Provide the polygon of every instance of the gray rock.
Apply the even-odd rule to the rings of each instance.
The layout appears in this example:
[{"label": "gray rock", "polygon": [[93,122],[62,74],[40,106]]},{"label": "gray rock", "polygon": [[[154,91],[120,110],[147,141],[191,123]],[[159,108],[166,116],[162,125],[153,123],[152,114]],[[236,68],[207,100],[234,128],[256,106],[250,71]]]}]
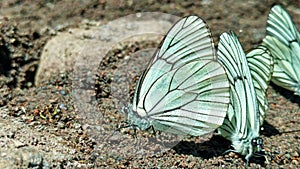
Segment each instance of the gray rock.
[{"label": "gray rock", "polygon": [[158,13],[150,13],[145,16],[144,15],[130,15],[110,22],[101,26],[93,26],[83,29],[78,28],[69,30],[68,32],[59,33],[46,44],[42,53],[40,63],[35,80],[37,86],[41,85],[43,81],[47,81],[51,75],[55,75],[76,69],[74,73],[78,72],[77,68],[89,68],[91,73],[96,70],[101,59],[112,47],[120,42],[130,39],[137,41],[145,38],[149,39],[160,36],[165,34],[172,25],[176,17],[165,13],[163,17]]}]

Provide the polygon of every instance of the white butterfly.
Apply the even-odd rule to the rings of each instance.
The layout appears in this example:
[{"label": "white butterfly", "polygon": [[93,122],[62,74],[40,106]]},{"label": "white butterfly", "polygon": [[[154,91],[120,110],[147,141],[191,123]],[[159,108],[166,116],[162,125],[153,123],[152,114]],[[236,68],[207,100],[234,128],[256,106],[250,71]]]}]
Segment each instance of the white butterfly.
[{"label": "white butterfly", "polygon": [[158,48],[147,67],[141,76],[137,85],[132,106],[127,109],[128,113],[128,120],[131,124],[139,129],[144,130],[151,128],[162,131],[177,134],[198,136],[205,134],[214,130],[222,124],[228,108],[229,102],[229,83],[225,71],[222,67],[216,60],[215,50],[209,29],[203,21],[198,16],[188,16],[177,22],[169,31]]},{"label": "white butterfly", "polygon": [[272,82],[284,88],[294,92],[295,95],[300,95],[300,35],[290,15],[285,11],[283,7],[279,5],[275,5],[271,10],[267,22],[267,37],[263,40],[263,44],[269,49],[271,53],[274,58],[274,69],[272,77]]},{"label": "white butterfly", "polygon": [[259,111],[258,102],[256,94],[255,87],[244,51],[236,36],[233,32],[228,33],[223,33],[220,38],[220,41],[218,45],[218,53],[217,51],[218,58],[224,67],[227,73],[229,79],[230,85],[230,97],[231,103],[226,117],[224,121],[223,125],[218,128],[218,131],[222,136],[231,141],[234,151],[243,155],[246,155],[245,160],[249,161],[250,157],[262,151],[262,140],[259,133],[260,132]]},{"label": "white butterfly", "polygon": [[257,48],[249,52],[246,56],[248,63],[255,90],[258,103],[260,121],[260,125],[262,125],[264,121],[266,112],[267,111],[269,106],[268,107],[267,91],[271,78],[274,66],[274,61],[272,56],[267,48],[263,46],[258,46]]}]

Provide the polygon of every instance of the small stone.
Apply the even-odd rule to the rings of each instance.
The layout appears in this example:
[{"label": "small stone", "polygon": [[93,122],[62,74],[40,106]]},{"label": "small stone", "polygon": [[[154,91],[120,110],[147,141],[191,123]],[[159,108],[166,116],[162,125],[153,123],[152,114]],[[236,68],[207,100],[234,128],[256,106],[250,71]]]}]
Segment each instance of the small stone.
[{"label": "small stone", "polygon": [[286,160],[291,159],[292,159],[292,156],[289,154],[285,154],[284,157]]},{"label": "small stone", "polygon": [[66,104],[60,103],[59,106],[60,109],[67,110],[67,107],[64,105]]},{"label": "small stone", "polygon": [[81,124],[77,123],[74,123],[74,128],[76,129],[80,129],[81,128]]},{"label": "small stone", "polygon": [[61,90],[58,92],[62,95],[66,95],[66,94],[65,90]]},{"label": "small stone", "polygon": [[75,155],[76,151],[75,149],[71,149],[69,152],[69,154],[73,155],[74,153]]},{"label": "small stone", "polygon": [[89,124],[83,124],[82,126],[83,130],[87,130],[91,128]]},{"label": "small stone", "polygon": [[235,157],[236,154],[233,152],[231,152],[227,155],[229,155],[229,157]]},{"label": "small stone", "polygon": [[296,151],[291,154],[293,157],[299,157],[299,153]]},{"label": "small stone", "polygon": [[58,122],[57,125],[57,127],[61,129],[65,128],[65,124],[62,122]]},{"label": "small stone", "polygon": [[299,161],[295,159],[293,161],[292,159],[292,164],[297,165],[299,165]]},{"label": "small stone", "polygon": [[17,140],[12,141],[14,142],[14,146],[17,148],[20,148],[25,146],[27,145]]},{"label": "small stone", "polygon": [[12,139],[13,138],[15,137],[15,132],[13,131],[14,132],[9,132],[7,135],[7,137]]},{"label": "small stone", "polygon": [[33,153],[35,154],[32,154],[29,160],[30,160],[29,166],[30,168],[34,166],[43,166],[44,159],[43,159],[42,155],[38,153]]}]

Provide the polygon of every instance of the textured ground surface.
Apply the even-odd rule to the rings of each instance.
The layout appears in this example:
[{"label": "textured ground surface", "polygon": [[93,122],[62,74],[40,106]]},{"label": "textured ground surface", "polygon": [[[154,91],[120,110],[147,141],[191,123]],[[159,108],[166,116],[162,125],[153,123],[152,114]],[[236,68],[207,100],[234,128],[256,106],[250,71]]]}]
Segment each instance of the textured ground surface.
[{"label": "textured ground surface", "polygon": [[[41,2],[8,0],[0,2],[0,156],[0,168],[129,168],[201,168],[244,168],[245,162],[240,155],[234,153],[222,154],[230,148],[230,143],[216,134],[212,134],[201,137],[189,137],[184,139],[162,133],[156,138],[149,132],[137,132],[137,138],[132,137],[133,131],[125,129],[114,133],[115,129],[125,120],[120,110],[122,103],[129,102],[133,95],[134,87],[140,73],[151,56],[151,52],[160,42],[154,38],[150,40],[129,41],[114,45],[105,57],[100,62],[96,72],[88,72],[89,80],[76,79],[72,75],[76,70],[52,74],[39,86],[34,86],[35,78],[43,48],[50,39],[62,32],[67,32],[71,28],[81,28],[88,29],[92,26],[104,25],[108,22],[130,14],[145,12],[162,12],[182,17],[187,15],[196,14],[205,20],[210,27],[216,44],[221,33],[231,29],[237,33],[246,52],[260,43],[265,34],[266,19],[270,8],[275,1],[228,1],[224,2],[205,0],[195,2],[189,1],[179,1],[175,2],[150,0],[141,2],[133,0],[129,1],[106,0],[79,1],[39,1]],[[253,159],[250,164],[253,168],[299,168],[300,122],[300,98],[295,96],[290,92],[271,84],[268,94],[270,108],[268,112],[262,135],[266,149],[273,157],[268,157],[270,164],[264,164],[263,159],[257,158]],[[300,29],[300,3],[292,0],[283,3],[294,19]],[[81,95],[74,89],[88,89],[93,96],[90,105],[83,109],[79,99],[72,94]],[[160,151],[162,146],[174,147],[162,153],[152,153]],[[109,35],[103,32],[103,39],[110,39]],[[160,139],[166,141],[164,145],[159,144]],[[97,107],[95,111],[90,107]],[[83,113],[88,112],[85,117]]]}]

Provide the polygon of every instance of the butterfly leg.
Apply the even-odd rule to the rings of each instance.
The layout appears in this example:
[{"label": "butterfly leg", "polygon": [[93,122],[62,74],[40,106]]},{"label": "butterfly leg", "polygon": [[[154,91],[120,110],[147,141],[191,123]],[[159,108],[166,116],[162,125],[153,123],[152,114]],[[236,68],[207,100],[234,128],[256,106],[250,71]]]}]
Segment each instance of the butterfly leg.
[{"label": "butterfly leg", "polygon": [[236,152],[232,149],[228,149],[230,150],[227,150],[221,154],[223,155],[227,154],[231,152]]}]

